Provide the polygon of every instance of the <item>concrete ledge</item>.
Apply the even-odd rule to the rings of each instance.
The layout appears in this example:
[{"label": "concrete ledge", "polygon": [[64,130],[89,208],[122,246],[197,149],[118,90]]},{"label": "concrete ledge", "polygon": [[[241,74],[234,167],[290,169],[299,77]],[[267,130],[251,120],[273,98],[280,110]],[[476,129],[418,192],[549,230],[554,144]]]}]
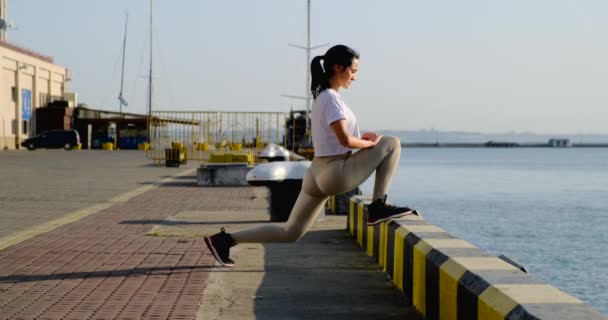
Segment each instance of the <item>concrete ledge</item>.
[{"label": "concrete ledge", "polygon": [[197,169],[197,185],[202,186],[248,186],[246,176],[251,168],[247,163],[225,163],[221,164],[210,164],[204,165]]},{"label": "concrete ledge", "polygon": [[360,196],[353,196],[350,202],[350,210],[347,222],[347,229],[369,256],[375,258],[397,287],[410,297],[412,305],[427,319],[565,319],[608,319],[590,306],[571,296],[526,274],[514,266],[497,257],[491,255],[463,240],[450,235],[444,230],[429,223],[419,216],[409,216],[367,227],[367,211],[365,207],[370,201],[370,197]]}]

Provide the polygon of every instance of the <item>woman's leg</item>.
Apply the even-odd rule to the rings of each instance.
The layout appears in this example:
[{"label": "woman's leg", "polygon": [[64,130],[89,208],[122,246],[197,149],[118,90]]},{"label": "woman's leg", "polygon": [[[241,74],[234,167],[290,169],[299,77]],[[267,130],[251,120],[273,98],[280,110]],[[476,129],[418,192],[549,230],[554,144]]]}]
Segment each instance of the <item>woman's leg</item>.
[{"label": "woman's leg", "polygon": [[233,266],[234,262],[229,256],[230,247],[238,243],[292,242],[300,238],[312,225],[322,209],[328,194],[341,194],[353,189],[362,183],[376,170],[376,177],[374,191],[374,200],[381,199],[377,204],[371,203],[379,208],[370,211],[367,224],[373,224],[395,217],[406,214],[406,210],[412,211],[408,208],[387,207],[384,202],[388,187],[397,167],[400,155],[400,144],[399,139],[392,137],[383,137],[375,147],[362,150],[347,158],[337,157],[330,159],[315,159],[304,177],[302,188],[287,222],[262,225],[228,234],[223,230],[218,234],[205,238],[205,242],[219,263],[225,266]]},{"label": "woman's leg", "polygon": [[383,136],[376,146],[358,151],[353,155],[343,160],[339,160],[324,168],[320,168],[320,172],[313,173],[321,190],[327,194],[341,194],[350,191],[361,184],[376,170],[373,197],[374,200],[383,198],[387,193],[391,180],[395,173],[398,166],[401,149],[399,138],[388,136]]},{"label": "woman's leg", "polygon": [[327,196],[320,192],[309,169],[306,173],[303,182],[302,189],[290,214],[288,221],[284,223],[274,223],[266,224],[243,230],[238,231],[231,234],[236,243],[258,243],[281,242],[292,242],[297,240],[309,230],[323,208]]}]

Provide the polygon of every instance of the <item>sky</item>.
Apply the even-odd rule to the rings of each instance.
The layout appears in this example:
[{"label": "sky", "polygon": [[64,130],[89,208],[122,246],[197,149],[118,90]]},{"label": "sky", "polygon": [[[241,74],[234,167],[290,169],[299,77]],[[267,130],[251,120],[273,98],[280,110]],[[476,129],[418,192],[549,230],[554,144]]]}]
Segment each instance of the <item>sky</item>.
[{"label": "sky", "polygon": [[[361,54],[358,78],[349,89],[340,91],[345,102],[356,114],[360,127],[367,130],[411,130],[426,129],[485,132],[608,133],[608,0],[460,0],[412,1],[311,0],[311,45],[330,45],[313,51],[313,56],[323,54],[331,45],[346,44]],[[221,1],[189,0],[153,1],[154,110],[207,111],[286,111],[304,108],[304,101],[286,98],[280,95],[306,95],[306,52],[288,45],[306,45],[306,0],[229,0]],[[8,19],[18,27],[8,33],[8,41],[53,57],[57,64],[67,67],[73,75],[67,90],[78,94],[80,102],[97,109],[118,110],[118,95],[120,88],[121,54],[126,11],[129,15],[127,39],[124,95],[129,103],[126,112],[145,113],[149,51],[149,0],[17,0],[8,0]]]}]

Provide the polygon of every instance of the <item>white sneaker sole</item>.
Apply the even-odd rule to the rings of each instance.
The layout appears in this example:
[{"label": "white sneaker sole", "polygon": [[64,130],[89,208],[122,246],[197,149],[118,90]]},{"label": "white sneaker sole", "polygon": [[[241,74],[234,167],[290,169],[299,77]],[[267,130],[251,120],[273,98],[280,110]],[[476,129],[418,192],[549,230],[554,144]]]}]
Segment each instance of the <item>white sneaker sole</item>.
[{"label": "white sneaker sole", "polygon": [[392,219],[396,219],[407,215],[415,215],[422,216],[415,210],[411,210],[403,213],[398,214],[385,218],[377,220],[371,223],[368,221],[367,225],[370,226],[378,224],[382,222],[387,221]]}]

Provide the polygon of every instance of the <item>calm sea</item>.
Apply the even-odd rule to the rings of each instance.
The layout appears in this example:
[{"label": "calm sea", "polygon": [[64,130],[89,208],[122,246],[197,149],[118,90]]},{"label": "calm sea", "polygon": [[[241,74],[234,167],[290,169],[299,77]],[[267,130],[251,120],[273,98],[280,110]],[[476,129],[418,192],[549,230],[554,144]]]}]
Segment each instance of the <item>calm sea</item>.
[{"label": "calm sea", "polygon": [[[530,274],[590,304],[604,314],[608,314],[608,149],[576,148],[561,149],[541,148],[513,148],[509,149],[475,148],[412,148],[403,150],[399,169],[392,183],[389,199],[393,203],[410,206],[421,211],[427,220],[495,255],[504,254],[525,266]],[[370,178],[362,187],[364,194],[371,194],[373,182]]]}]

